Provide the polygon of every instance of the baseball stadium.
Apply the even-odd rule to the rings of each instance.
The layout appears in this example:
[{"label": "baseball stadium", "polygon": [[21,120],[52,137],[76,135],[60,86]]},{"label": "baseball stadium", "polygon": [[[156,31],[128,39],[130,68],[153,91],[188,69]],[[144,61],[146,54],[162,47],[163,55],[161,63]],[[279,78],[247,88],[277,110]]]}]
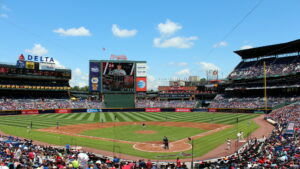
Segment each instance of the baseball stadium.
[{"label": "baseball stadium", "polygon": [[300,43],[299,0],[279,1],[255,0],[241,1],[237,0],[221,1],[212,0],[208,1],[190,0],[186,1],[162,0],[141,1],[137,0],[82,1],[66,0],[23,1],[9,0],[0,0],[0,169],[289,169],[300,169]]},{"label": "baseball stadium", "polygon": [[[44,59],[43,57],[20,54],[16,65],[8,64],[0,64],[0,70],[1,114],[0,119],[1,143],[13,146],[19,145],[34,146],[46,146],[55,147],[58,151],[76,154],[76,152],[93,154],[95,159],[106,159],[130,161],[145,163],[144,159],[158,163],[162,165],[180,165],[197,168],[219,165],[228,166],[235,163],[243,165],[252,158],[262,158],[268,154],[264,149],[274,148],[288,153],[289,157],[296,156],[299,150],[290,148],[297,145],[299,121],[299,98],[298,91],[299,85],[300,40],[265,46],[249,49],[234,51],[241,58],[240,62],[224,80],[207,80],[201,82],[191,79],[184,81],[172,81],[169,86],[159,86],[157,91],[147,91],[147,62],[118,59],[89,61],[89,91],[85,93],[72,92],[69,82],[71,77],[71,71],[67,69],[56,69],[54,63],[38,62],[36,58]],[[283,157],[274,157],[270,159],[274,163]],[[41,153],[40,149],[34,149],[35,154]],[[216,76],[219,72],[213,71],[211,76]],[[278,140],[278,136],[283,139]]]}]

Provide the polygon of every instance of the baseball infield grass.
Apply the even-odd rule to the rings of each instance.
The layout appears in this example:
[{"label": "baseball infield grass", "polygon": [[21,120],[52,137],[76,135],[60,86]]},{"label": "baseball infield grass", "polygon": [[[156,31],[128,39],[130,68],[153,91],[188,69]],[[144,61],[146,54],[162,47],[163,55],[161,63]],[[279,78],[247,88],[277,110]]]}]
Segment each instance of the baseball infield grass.
[{"label": "baseball infield grass", "polygon": [[[189,137],[206,131],[206,130],[188,127],[183,127],[163,126],[147,125],[145,128],[140,125],[129,125],[125,126],[119,126],[107,128],[98,129],[90,130],[85,131],[80,134],[91,136],[101,137],[122,140],[139,142],[154,141],[162,141],[162,137],[164,136],[168,136],[169,141],[174,141]],[[138,131],[142,131],[145,130],[150,130],[156,132],[152,134],[145,134],[135,133]],[[119,134],[114,134],[114,133],[118,133]]]},{"label": "baseball infield grass", "polygon": [[[120,153],[153,159],[173,159],[177,157],[167,157],[168,155],[176,155],[182,158],[190,158],[189,156],[185,157],[181,157],[179,153],[154,153],[135,150],[130,144],[107,141],[64,135],[57,134],[38,131],[36,129],[52,127],[58,125],[67,125],[85,123],[106,122],[110,122],[114,121],[118,122],[129,121],[167,121],[190,122],[199,122],[225,124],[231,124],[233,127],[199,138],[194,140],[194,157],[198,157],[210,151],[225,142],[226,138],[235,139],[237,131],[243,131],[245,136],[246,137],[258,128],[258,125],[254,123],[251,119],[258,116],[254,114],[220,113],[196,112],[183,113],[181,112],[160,112],[156,113],[136,112],[120,112],[116,113],[91,113],[57,114],[28,115],[12,116],[0,116],[0,130],[8,134],[12,135],[63,146],[67,144],[75,145],[99,149],[113,152],[113,148],[118,153]],[[132,135],[128,134],[121,134],[125,131],[128,133],[135,130],[133,125],[130,132],[127,126],[118,126],[113,135],[111,131],[113,128],[105,128],[94,131],[93,130],[87,131],[83,134],[88,134],[97,135],[99,131],[103,133],[98,135],[104,137],[105,133],[107,138],[118,137],[118,139],[130,140],[143,142],[150,138],[145,137],[141,138],[131,138]],[[198,129],[192,128],[178,130],[178,127],[147,126],[150,127],[154,127],[153,130],[159,131],[156,140],[160,140],[166,134],[161,131],[160,127],[167,131],[169,129],[175,133],[174,138],[178,139],[193,135],[203,132]],[[32,131],[27,128],[32,122]],[[158,158],[159,155],[165,155],[165,158]],[[191,150],[184,152],[190,154]],[[140,129],[142,126],[135,126]],[[237,118],[239,119],[239,123],[237,123]],[[116,116],[116,120],[112,119]]]}]

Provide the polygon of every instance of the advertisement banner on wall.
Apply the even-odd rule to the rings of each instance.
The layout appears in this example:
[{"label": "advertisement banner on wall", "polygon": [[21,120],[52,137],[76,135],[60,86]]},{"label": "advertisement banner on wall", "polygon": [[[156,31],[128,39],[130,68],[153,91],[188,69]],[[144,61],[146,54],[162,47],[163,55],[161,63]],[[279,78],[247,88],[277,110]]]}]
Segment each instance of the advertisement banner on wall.
[{"label": "advertisement banner on wall", "polygon": [[18,60],[16,66],[18,68],[22,68],[22,69],[26,67],[26,61],[20,60]]},{"label": "advertisement banner on wall", "polygon": [[136,80],[136,91],[139,92],[143,92],[147,91],[147,81],[146,77],[137,77]]},{"label": "advertisement banner on wall", "polygon": [[37,110],[23,110],[22,109],[21,114],[25,115],[38,114],[39,114],[39,111]]},{"label": "advertisement banner on wall", "polygon": [[89,80],[89,90],[93,92],[99,92],[101,88],[99,87],[101,86],[100,79],[100,63],[96,62],[90,62]]},{"label": "advertisement banner on wall", "polygon": [[55,109],[55,113],[71,113],[71,109]]},{"label": "advertisement banner on wall", "polygon": [[28,61],[26,61],[26,69],[34,69],[35,67],[35,66],[34,62]]},{"label": "advertisement banner on wall", "polygon": [[161,112],[161,109],[159,108],[145,108],[145,112]]},{"label": "advertisement banner on wall", "polygon": [[177,108],[176,107],[175,112],[191,112],[191,108]]},{"label": "advertisement banner on wall", "polygon": [[147,75],[147,64],[145,63],[136,63],[136,77],[146,77]]},{"label": "advertisement banner on wall", "polygon": [[102,112],[102,110],[100,109],[87,109],[87,113],[91,113]]},{"label": "advertisement banner on wall", "polygon": [[208,111],[211,112],[217,112],[217,109],[213,108],[209,108]]},{"label": "advertisement banner on wall", "polygon": [[47,70],[54,71],[55,69],[55,64],[51,63],[39,63],[39,70]]}]

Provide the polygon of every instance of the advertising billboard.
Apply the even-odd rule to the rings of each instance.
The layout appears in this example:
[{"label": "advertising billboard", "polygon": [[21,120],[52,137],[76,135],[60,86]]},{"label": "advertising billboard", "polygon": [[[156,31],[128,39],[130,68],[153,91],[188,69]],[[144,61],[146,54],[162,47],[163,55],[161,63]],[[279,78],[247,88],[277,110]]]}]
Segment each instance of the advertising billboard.
[{"label": "advertising billboard", "polygon": [[147,84],[146,77],[137,77],[136,80],[136,91],[139,92],[146,92],[147,90]]},{"label": "advertising billboard", "polygon": [[100,69],[101,71],[100,67],[100,63],[96,62],[90,62],[90,66],[89,70],[90,68],[89,75],[89,90],[93,92],[100,92],[101,88]]},{"label": "advertising billboard", "polygon": [[103,92],[134,92],[134,76],[135,64],[132,62],[102,62],[102,82]]},{"label": "advertising billboard", "polygon": [[18,68],[25,68],[26,66],[26,61],[20,60],[18,60],[16,66]]},{"label": "advertising billboard", "polygon": [[145,63],[136,63],[136,77],[146,77],[147,75],[147,64]]},{"label": "advertising billboard", "polygon": [[55,64],[53,63],[39,63],[39,70],[47,70],[54,71],[55,69]]},{"label": "advertising billboard", "polygon": [[34,62],[28,61],[26,61],[26,69],[34,69],[35,67],[35,66]]}]

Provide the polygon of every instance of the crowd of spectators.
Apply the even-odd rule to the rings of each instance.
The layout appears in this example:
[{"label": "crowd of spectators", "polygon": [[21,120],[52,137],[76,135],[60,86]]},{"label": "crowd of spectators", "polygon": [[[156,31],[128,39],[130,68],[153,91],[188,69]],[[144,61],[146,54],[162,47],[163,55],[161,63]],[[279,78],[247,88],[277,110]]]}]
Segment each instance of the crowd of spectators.
[{"label": "crowd of spectators", "polygon": [[41,169],[85,169],[165,169],[170,168],[187,169],[187,166],[178,159],[176,163],[163,163],[153,162],[150,160],[146,161],[142,159],[137,161],[133,161],[123,160],[117,157],[116,156],[112,158],[94,154],[82,151],[83,150],[73,149],[68,145],[64,148],[60,147],[46,146],[41,146],[33,144],[32,145],[32,141],[26,140],[22,140],[18,138],[11,137],[0,137],[0,169],[30,169],[34,168]]},{"label": "crowd of spectators", "polygon": [[[260,108],[264,108],[265,106],[265,101],[263,97],[237,97],[222,95],[220,94],[216,96],[212,102],[211,102],[209,107],[214,108]],[[268,97],[267,100],[267,106],[271,108],[284,103],[296,102],[296,101],[300,100],[300,98],[298,97]]]},{"label": "crowd of spectators", "polygon": [[88,109],[93,108],[102,108],[103,106],[102,102],[96,101],[80,100],[60,99],[0,99],[0,110],[22,110],[43,109],[55,109],[76,108],[84,108]]},{"label": "crowd of spectators", "polygon": [[[248,145],[246,146],[236,154],[213,161],[203,161],[197,164],[195,168],[249,168],[259,169],[262,168],[283,168],[300,169],[300,144],[299,140],[300,134],[299,128],[300,120],[300,103],[298,102],[291,105],[286,106],[275,110],[270,113],[266,118],[270,118],[276,122],[275,127],[270,135],[270,136],[259,140],[255,138],[248,141]],[[291,135],[285,135],[286,126],[291,122],[295,123],[294,129],[294,133]]]},{"label": "crowd of spectators", "polygon": [[265,61],[266,65],[266,72],[267,76],[280,76],[298,72],[300,72],[300,61],[299,57],[289,57],[285,58],[274,58],[256,61],[248,62],[241,62],[235,69],[228,77],[229,79],[248,78],[252,78],[265,75],[264,74],[264,70],[263,61]]},{"label": "crowd of spectators", "polygon": [[197,101],[181,100],[168,100],[164,101],[150,100],[137,100],[136,103],[136,108],[195,108],[197,104]]}]

